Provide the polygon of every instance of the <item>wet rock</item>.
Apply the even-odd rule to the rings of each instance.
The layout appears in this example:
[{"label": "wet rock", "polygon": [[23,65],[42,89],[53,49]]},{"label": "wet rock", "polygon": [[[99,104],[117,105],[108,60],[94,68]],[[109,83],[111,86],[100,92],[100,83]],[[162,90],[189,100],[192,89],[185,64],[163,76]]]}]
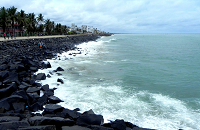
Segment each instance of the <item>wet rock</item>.
[{"label": "wet rock", "polygon": [[54,104],[58,103],[62,102],[64,102],[57,97],[55,96],[50,96],[49,98],[48,96],[49,103]]},{"label": "wet rock", "polygon": [[59,112],[56,113],[57,116],[65,118],[69,118],[73,120],[77,120],[78,117],[81,116],[81,112],[80,114],[79,112],[67,109],[63,109],[63,111]]},{"label": "wet rock", "polygon": [[46,78],[46,77],[45,73],[38,73],[36,77],[36,80],[45,80]]},{"label": "wet rock", "polygon": [[59,71],[64,71],[64,69],[60,67],[59,66],[56,70],[56,72]]},{"label": "wet rock", "polygon": [[49,85],[47,83],[46,85],[44,85],[40,88],[44,91],[50,90],[49,89]]},{"label": "wet rock", "polygon": [[44,112],[47,113],[51,114],[52,113],[61,112],[64,108],[62,106],[54,104],[47,104],[45,107]]},{"label": "wet rock", "polygon": [[111,126],[113,129],[120,130],[126,130],[126,125],[124,121],[125,120],[116,120],[113,122],[111,122]]},{"label": "wet rock", "polygon": [[39,94],[41,89],[42,88],[34,87],[30,87],[25,91],[28,93],[34,93],[35,92]]},{"label": "wet rock", "polygon": [[104,122],[104,120],[102,115],[89,114],[85,114],[83,115],[82,115],[77,119],[76,124],[82,126],[97,125],[102,125]]},{"label": "wet rock", "polygon": [[62,79],[58,78],[57,81],[58,82],[62,83],[63,85],[64,83],[64,81]]}]

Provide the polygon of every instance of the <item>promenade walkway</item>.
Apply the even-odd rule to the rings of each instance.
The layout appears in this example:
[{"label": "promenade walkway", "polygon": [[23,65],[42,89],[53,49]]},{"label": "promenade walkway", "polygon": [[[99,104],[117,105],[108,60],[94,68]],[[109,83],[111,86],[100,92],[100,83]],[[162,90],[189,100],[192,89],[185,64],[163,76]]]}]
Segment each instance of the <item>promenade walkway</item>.
[{"label": "promenade walkway", "polygon": [[12,39],[11,38],[10,36],[8,40],[7,36],[5,40],[4,37],[0,37],[0,41],[4,41],[13,40],[19,40],[30,39],[34,39],[45,38],[49,38],[60,37],[64,37],[69,36],[67,37],[73,36],[86,35],[84,34],[80,34],[76,35],[59,35],[45,36],[32,36],[26,37],[28,36],[24,37],[16,37]]}]

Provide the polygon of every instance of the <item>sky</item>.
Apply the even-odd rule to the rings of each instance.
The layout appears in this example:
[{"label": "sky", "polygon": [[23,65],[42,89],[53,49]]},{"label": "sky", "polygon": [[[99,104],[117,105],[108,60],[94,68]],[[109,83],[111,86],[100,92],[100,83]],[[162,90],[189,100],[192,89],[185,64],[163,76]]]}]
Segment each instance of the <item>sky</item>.
[{"label": "sky", "polygon": [[97,29],[103,31],[113,33],[200,33],[200,0],[0,0],[0,7],[8,8],[14,6],[20,11],[21,9],[25,11],[25,13],[34,13],[37,15],[41,13],[44,15],[44,19],[49,19],[56,23],[60,23],[63,25],[71,26],[72,23],[75,23],[79,28],[83,25],[92,26]]}]

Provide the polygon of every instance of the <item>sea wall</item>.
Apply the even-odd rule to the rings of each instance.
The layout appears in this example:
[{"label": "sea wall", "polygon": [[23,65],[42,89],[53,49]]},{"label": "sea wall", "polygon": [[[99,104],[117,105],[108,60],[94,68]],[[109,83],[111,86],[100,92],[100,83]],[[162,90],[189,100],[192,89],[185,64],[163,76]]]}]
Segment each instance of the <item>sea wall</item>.
[{"label": "sea wall", "polygon": [[[109,123],[105,123],[102,115],[95,114],[92,110],[87,111],[83,113],[79,113],[79,108],[73,109],[75,110],[70,110],[59,105],[56,104],[63,101],[54,95],[54,91],[57,88],[50,89],[48,84],[42,85],[36,82],[38,80],[45,80],[46,78],[51,76],[44,73],[34,74],[39,69],[51,68],[51,64],[47,62],[43,62],[43,60],[48,59],[55,57],[57,53],[61,53],[64,51],[72,50],[76,48],[75,45],[85,42],[98,40],[99,36],[95,35],[84,35],[80,36],[75,36],[55,38],[30,39],[22,40],[1,41],[0,44],[0,130],[8,130],[6,129],[14,130],[132,130],[142,130],[145,128],[140,128],[132,123],[117,119]],[[54,72],[63,71],[59,66]],[[42,114],[34,113],[39,110],[43,111]],[[42,49],[38,43],[44,43]],[[58,80],[58,82],[62,82],[62,80]]]}]

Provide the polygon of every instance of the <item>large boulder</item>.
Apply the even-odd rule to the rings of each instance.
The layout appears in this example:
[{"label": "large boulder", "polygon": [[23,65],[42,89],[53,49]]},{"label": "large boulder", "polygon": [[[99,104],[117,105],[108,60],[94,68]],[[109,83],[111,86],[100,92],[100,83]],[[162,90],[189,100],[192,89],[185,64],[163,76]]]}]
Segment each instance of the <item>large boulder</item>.
[{"label": "large boulder", "polygon": [[60,112],[65,108],[59,105],[53,104],[48,104],[45,106],[44,113],[49,113],[50,114],[58,112]]},{"label": "large boulder", "polygon": [[48,96],[49,103],[54,104],[58,103],[62,102],[64,102],[57,97],[55,96],[50,96],[49,98]]},{"label": "large boulder", "polygon": [[36,87],[30,87],[25,91],[28,93],[34,93],[35,92],[39,94],[40,93],[40,89],[42,88]]},{"label": "large boulder", "polygon": [[82,126],[97,125],[102,125],[104,122],[103,116],[101,115],[89,114],[85,114],[80,116],[79,117],[76,122],[77,125]]},{"label": "large boulder", "polygon": [[45,80],[46,78],[46,77],[45,73],[38,73],[36,77],[36,80]]},{"label": "large boulder", "polygon": [[73,126],[75,123],[73,120],[61,118],[62,117],[45,117],[39,116],[36,116],[29,118],[29,121],[30,125],[34,126],[43,125],[56,125],[56,127],[67,126]]},{"label": "large boulder", "polygon": [[3,116],[1,117],[0,118],[0,123],[5,122],[15,121],[19,121],[20,119],[20,117],[14,116]]},{"label": "large boulder", "polygon": [[126,130],[126,125],[124,121],[125,120],[116,120],[113,122],[111,122],[111,127],[116,130]]},{"label": "large boulder", "polygon": [[0,99],[2,99],[2,98],[10,96],[13,92],[17,90],[17,88],[16,83],[11,83],[9,87],[1,89],[0,90]]},{"label": "large boulder", "polygon": [[23,97],[22,97],[18,95],[12,95],[6,98],[1,99],[0,102],[0,109],[1,107],[6,109],[7,110],[11,109],[10,108],[10,106],[12,103],[16,103],[24,100]]},{"label": "large boulder", "polygon": [[3,83],[6,84],[8,84],[14,82],[18,84],[20,84],[19,80],[18,73],[14,72],[9,72],[8,74],[10,75],[8,77],[4,79]]},{"label": "large boulder", "polygon": [[43,126],[31,126],[23,128],[18,128],[18,130],[56,130],[56,126],[54,125],[47,125]]},{"label": "large boulder", "polygon": [[[92,130],[92,129],[80,126],[64,126],[63,125],[62,130]],[[95,130],[96,130],[96,129],[95,128]]]},{"label": "large boulder", "polygon": [[26,121],[12,121],[10,122],[6,122],[0,123],[0,130],[16,130],[20,127],[27,127],[31,125]]}]

